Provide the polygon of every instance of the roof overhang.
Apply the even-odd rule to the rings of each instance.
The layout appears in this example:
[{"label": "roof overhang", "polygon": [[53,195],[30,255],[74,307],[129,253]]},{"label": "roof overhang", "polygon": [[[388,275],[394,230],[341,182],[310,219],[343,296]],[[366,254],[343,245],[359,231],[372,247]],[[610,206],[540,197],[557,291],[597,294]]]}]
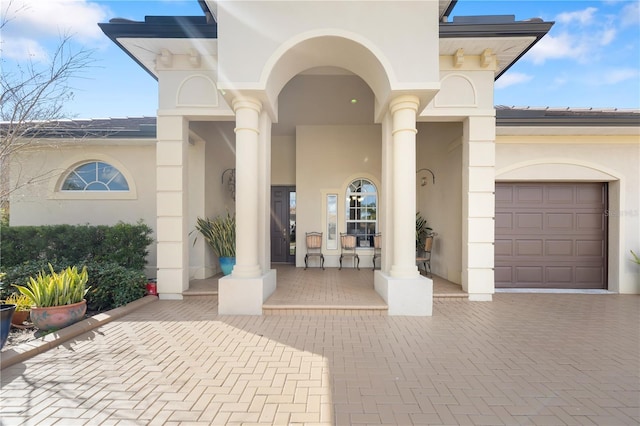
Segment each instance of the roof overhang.
[{"label": "roof overhang", "polygon": [[497,66],[495,73],[495,80],[503,74],[540,40],[551,28],[554,22],[545,22],[539,19],[523,21],[504,20],[505,17],[499,17],[501,22],[491,22],[492,17],[487,17],[485,21],[479,22],[472,19],[459,21],[440,23],[440,39],[439,43],[440,55],[455,55],[458,49],[463,49],[465,55],[481,55],[487,49],[491,49],[496,56]]}]

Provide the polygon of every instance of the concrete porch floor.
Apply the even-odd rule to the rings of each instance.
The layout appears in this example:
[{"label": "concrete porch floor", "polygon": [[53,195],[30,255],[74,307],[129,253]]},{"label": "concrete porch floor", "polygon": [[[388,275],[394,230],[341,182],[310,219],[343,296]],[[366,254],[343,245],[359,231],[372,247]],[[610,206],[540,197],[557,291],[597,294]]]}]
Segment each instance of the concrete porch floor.
[{"label": "concrete porch floor", "polygon": [[433,317],[397,317],[364,315],[218,316],[216,296],[189,297],[182,301],[151,301],[123,316],[45,352],[2,370],[0,393],[0,416],[2,425],[216,425],[632,425],[640,424],[640,296],[626,295],[543,294],[495,294],[493,302],[470,302],[464,299],[435,300]]},{"label": "concrete porch floor", "polygon": [[[279,264],[271,266],[277,270],[277,290],[263,303],[263,313],[268,314],[301,314],[310,312],[336,314],[340,311],[349,315],[360,314],[386,314],[387,306],[383,299],[375,292],[373,284],[373,273],[372,269],[332,268],[321,269],[317,268],[297,268],[292,265]],[[462,290],[461,286],[434,275],[433,280],[434,299],[445,299],[461,298],[465,299],[469,296]],[[185,296],[217,295],[217,282],[220,276],[216,276],[208,279],[191,281],[189,289],[182,294]]]}]

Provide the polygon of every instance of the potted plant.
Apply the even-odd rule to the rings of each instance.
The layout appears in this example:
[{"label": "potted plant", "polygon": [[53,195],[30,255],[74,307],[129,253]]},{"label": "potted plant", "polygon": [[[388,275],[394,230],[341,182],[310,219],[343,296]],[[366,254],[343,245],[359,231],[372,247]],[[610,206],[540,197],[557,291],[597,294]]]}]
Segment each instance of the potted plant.
[{"label": "potted plant", "polygon": [[16,306],[15,311],[12,318],[11,323],[16,326],[20,326],[29,319],[31,309],[32,305],[31,300],[28,296],[18,293],[13,293],[3,301],[4,304],[11,304]]},{"label": "potted plant", "polygon": [[6,304],[2,303],[4,304],[0,304],[0,349],[2,348],[8,339],[9,331],[11,327],[11,323],[16,307],[15,305],[11,304]]},{"label": "potted plant", "polygon": [[76,267],[70,267],[58,273],[54,271],[53,267],[49,264],[50,273],[40,272],[37,277],[30,277],[26,286],[14,285],[22,294],[28,297],[33,305],[31,312],[31,320],[38,329],[47,331],[62,328],[72,324],[83,318],[86,311],[86,301],[84,297],[89,289],[85,286],[89,278],[85,266],[80,273]]},{"label": "potted plant", "polygon": [[416,232],[415,237],[416,251],[420,251],[424,249],[424,244],[425,238],[429,235],[433,233],[433,229],[427,226],[427,220],[423,218],[419,211],[416,214]]},{"label": "potted plant", "polygon": [[218,216],[212,220],[207,218],[197,218],[196,230],[201,233],[207,243],[212,249],[219,259],[221,270],[225,276],[231,273],[235,264],[236,224],[235,216],[227,212],[226,216]]}]

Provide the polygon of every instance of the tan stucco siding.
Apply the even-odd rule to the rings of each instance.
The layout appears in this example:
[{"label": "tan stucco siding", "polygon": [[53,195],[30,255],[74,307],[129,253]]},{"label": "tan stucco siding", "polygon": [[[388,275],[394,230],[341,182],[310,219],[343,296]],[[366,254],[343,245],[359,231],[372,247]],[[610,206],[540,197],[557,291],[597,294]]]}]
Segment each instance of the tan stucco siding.
[{"label": "tan stucco siding", "polygon": [[[372,180],[380,192],[381,164],[381,127],[376,125],[364,126],[298,126],[296,133],[296,165],[297,217],[297,235],[302,237],[306,232],[317,231],[326,233],[326,194],[338,194],[338,232],[346,232],[345,205],[346,187],[353,179],[364,178]],[[338,266],[339,250],[324,250],[326,266]],[[304,266],[305,241],[301,238],[296,261],[297,266]]]},{"label": "tan stucco siding", "polygon": [[640,162],[640,143],[637,136],[623,135],[578,135],[569,135],[498,136],[496,143],[496,181],[581,181],[608,182],[609,192],[609,200],[606,212],[609,227],[608,248],[609,275],[608,279],[609,289],[622,293],[640,293],[640,281],[637,266],[630,261],[630,250],[640,251],[640,174],[637,167]]}]

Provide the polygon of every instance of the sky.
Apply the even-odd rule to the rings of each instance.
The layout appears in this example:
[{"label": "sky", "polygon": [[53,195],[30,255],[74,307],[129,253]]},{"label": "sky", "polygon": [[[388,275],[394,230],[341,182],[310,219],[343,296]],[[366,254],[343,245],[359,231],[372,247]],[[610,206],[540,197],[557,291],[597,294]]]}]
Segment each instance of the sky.
[{"label": "sky", "polygon": [[[494,105],[566,108],[607,108],[640,109],[640,0],[579,1],[575,0],[459,0],[451,16],[514,14],[517,21],[536,17],[555,22],[550,32],[520,60],[496,81]],[[157,107],[157,82],[102,33],[97,24],[116,17],[142,21],[146,15],[203,15],[197,0],[0,0],[0,7],[5,24],[0,35],[0,59],[2,67],[9,71],[16,65],[31,61],[36,65],[45,64],[64,33],[72,36],[71,49],[89,49],[93,51],[93,64],[71,82],[75,97],[65,105],[65,115],[70,118],[94,118],[155,116]]]}]

